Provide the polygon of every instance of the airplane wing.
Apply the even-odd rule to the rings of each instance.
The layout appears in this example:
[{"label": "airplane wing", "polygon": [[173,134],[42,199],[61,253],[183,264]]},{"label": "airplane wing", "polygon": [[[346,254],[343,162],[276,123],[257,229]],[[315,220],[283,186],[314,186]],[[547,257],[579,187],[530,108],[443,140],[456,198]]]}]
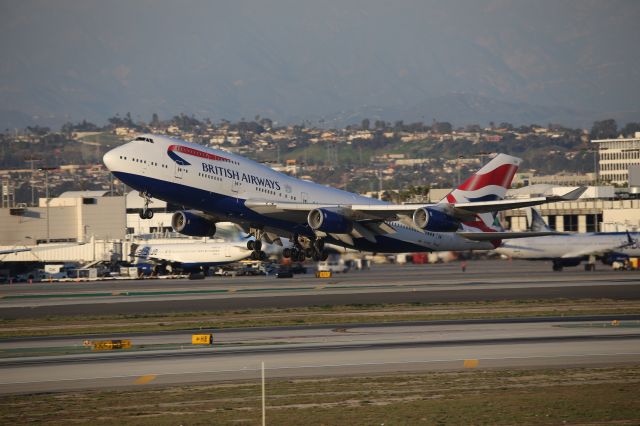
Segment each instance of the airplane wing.
[{"label": "airplane wing", "polygon": [[[263,215],[301,222],[306,221],[308,213],[312,210],[322,208],[337,209],[345,216],[354,221],[363,224],[399,220],[410,227],[413,222],[410,218],[415,210],[422,207],[436,206],[433,204],[354,204],[346,205],[325,203],[321,204],[305,203],[275,202],[259,200],[246,200],[245,206]],[[549,196],[521,199],[510,199],[494,201],[471,202],[461,203],[439,204],[442,210],[451,216],[461,220],[472,219],[476,214],[521,208],[530,206],[559,201],[575,200],[586,191],[586,187],[581,187],[561,196]]]}]

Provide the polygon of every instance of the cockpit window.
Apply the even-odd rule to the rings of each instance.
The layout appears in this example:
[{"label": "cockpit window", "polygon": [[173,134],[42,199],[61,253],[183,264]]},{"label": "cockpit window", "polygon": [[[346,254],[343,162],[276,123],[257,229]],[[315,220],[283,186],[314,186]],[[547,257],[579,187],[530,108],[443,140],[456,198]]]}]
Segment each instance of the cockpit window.
[{"label": "cockpit window", "polygon": [[151,143],[154,143],[153,139],[139,136],[134,139],[134,141],[143,141]]}]

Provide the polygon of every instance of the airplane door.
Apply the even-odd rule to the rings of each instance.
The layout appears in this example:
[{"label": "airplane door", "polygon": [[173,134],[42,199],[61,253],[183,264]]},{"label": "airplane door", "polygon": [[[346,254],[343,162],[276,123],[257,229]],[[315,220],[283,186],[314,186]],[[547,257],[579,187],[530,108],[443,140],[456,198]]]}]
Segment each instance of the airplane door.
[{"label": "airplane door", "polygon": [[174,174],[175,178],[182,179],[184,174],[184,167],[181,165],[176,163],[175,165]]},{"label": "airplane door", "polygon": [[227,258],[231,257],[231,246],[229,245],[225,245],[224,250],[224,256]]}]

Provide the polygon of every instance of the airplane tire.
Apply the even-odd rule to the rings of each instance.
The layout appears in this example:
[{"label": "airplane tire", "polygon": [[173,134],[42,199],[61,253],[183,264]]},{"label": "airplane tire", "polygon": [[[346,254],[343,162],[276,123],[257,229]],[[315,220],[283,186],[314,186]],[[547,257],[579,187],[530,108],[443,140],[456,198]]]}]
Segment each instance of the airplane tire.
[{"label": "airplane tire", "polygon": [[297,259],[300,262],[304,262],[306,258],[305,253],[302,251],[301,250],[298,254]]},{"label": "airplane tire", "polygon": [[258,252],[259,254],[259,260],[263,261],[266,260],[267,256],[265,252],[264,251],[260,251]]},{"label": "airplane tire", "polygon": [[315,251],[313,249],[309,248],[304,250],[304,253],[307,258],[312,258]]},{"label": "airplane tire", "polygon": [[286,258],[291,258],[292,256],[292,249],[288,248],[284,248],[282,252],[283,257]]},{"label": "airplane tire", "polygon": [[247,240],[247,249],[250,250],[254,250],[254,242],[253,240],[249,240],[248,242]]},{"label": "airplane tire", "polygon": [[255,240],[253,244],[253,248],[258,251],[260,251],[262,246],[262,242],[259,240]]},{"label": "airplane tire", "polygon": [[318,251],[314,251],[312,257],[314,261],[320,261],[321,259],[322,254],[317,252]]},{"label": "airplane tire", "polygon": [[320,260],[322,261],[326,261],[328,259],[329,253],[326,251],[322,251],[321,253]]},{"label": "airplane tire", "polygon": [[148,209],[147,209],[145,213],[145,218],[148,219],[152,219],[154,215],[154,212],[152,210]]},{"label": "airplane tire", "polygon": [[140,211],[139,214],[140,219],[146,219],[146,212],[144,211]]},{"label": "airplane tire", "polygon": [[259,260],[259,252],[255,251],[252,251],[251,255],[251,259],[254,260]]}]

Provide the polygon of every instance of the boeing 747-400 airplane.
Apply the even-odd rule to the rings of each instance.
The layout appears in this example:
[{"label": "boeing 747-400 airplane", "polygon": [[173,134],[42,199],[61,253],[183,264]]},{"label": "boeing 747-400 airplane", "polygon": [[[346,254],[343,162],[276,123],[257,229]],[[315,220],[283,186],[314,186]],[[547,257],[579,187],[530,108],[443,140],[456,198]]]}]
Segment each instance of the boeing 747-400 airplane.
[{"label": "boeing 747-400 airplane", "polygon": [[[503,239],[549,234],[549,232],[527,233],[503,232],[493,226],[496,212],[566,199],[574,199],[584,192],[582,188],[560,197],[541,197],[519,200],[505,200],[504,197],[521,160],[505,154],[499,154],[437,204],[393,204],[288,176],[241,156],[160,135],[143,135],[105,154],[104,163],[117,178],[142,194],[147,202],[151,196],[182,206],[184,210],[175,213],[171,223],[176,231],[190,236],[213,236],[216,222],[230,221],[240,225],[256,239],[247,243],[254,259],[263,258],[262,241],[281,244],[280,237],[288,237],[294,246],[283,249],[283,256],[301,260],[308,256],[318,260],[326,258],[325,242],[368,252],[421,252],[495,249]],[[140,216],[151,217],[153,212],[145,207]]]}]

